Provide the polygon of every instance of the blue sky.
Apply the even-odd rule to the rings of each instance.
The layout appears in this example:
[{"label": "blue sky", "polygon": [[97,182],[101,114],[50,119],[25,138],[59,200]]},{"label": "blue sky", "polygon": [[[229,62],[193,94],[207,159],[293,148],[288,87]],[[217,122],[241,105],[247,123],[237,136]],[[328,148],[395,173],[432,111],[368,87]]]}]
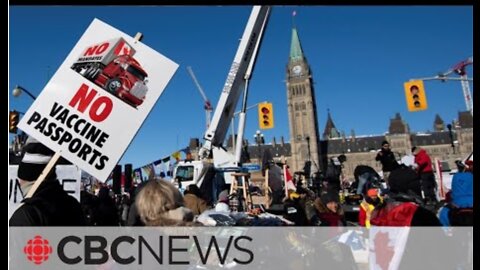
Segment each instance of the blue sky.
[{"label": "blue sky", "polygon": [[[473,6],[274,6],[269,20],[250,85],[248,103],[252,104],[267,100],[274,104],[275,128],[263,132],[268,143],[273,137],[289,139],[289,132],[286,99],[285,72],[290,49],[293,10],[298,11],[295,20],[303,49],[312,70],[317,102],[319,129],[322,134],[326,121],[328,107],[338,129],[349,135],[353,129],[357,135],[384,134],[388,129],[389,121],[398,111],[414,133],[431,130],[437,112],[447,124],[466,108],[459,81],[425,81],[429,109],[421,112],[408,112],[405,101],[403,83],[409,79],[435,76],[439,72],[447,71],[451,66],[473,55]],[[97,18],[132,36],[139,32],[144,34],[143,42],[179,64],[179,68],[119,163],[133,163],[134,168],[153,162],[187,146],[191,137],[202,138],[205,131],[205,117],[202,98],[185,68],[191,65],[198,80],[215,107],[251,10],[251,6],[131,6],[127,7],[97,6],[93,7],[11,6],[9,10],[9,107],[25,113],[32,102],[28,96],[12,97],[11,91],[17,83],[37,96],[93,19]],[[257,112],[253,108],[247,115],[245,136],[251,142],[258,127]],[[473,66],[468,66],[467,73],[473,77]]]}]

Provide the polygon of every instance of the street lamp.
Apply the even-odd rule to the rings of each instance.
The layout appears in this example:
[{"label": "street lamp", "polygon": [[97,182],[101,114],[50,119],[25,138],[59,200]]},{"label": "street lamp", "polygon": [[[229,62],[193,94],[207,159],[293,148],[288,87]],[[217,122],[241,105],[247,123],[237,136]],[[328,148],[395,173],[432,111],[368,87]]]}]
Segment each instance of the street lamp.
[{"label": "street lamp", "polygon": [[254,135],[255,141],[257,145],[258,151],[258,159],[260,163],[261,153],[260,145],[263,144],[264,144],[264,135],[259,131],[261,130],[257,130],[255,134]]},{"label": "street lamp", "polygon": [[21,95],[23,93],[21,92],[25,92],[28,95],[34,100],[36,100],[36,97],[31,93],[29,91],[22,87],[17,85],[13,90],[12,92],[13,96],[17,97]]},{"label": "street lamp", "polygon": [[255,140],[258,145],[260,144],[264,144],[264,135],[259,131],[261,130],[257,130],[255,134],[254,135]]},{"label": "street lamp", "polygon": [[449,132],[449,136],[451,144],[451,146],[453,150],[453,154],[455,154],[455,146],[453,138],[452,127],[452,125],[451,124],[447,124],[447,128]]}]

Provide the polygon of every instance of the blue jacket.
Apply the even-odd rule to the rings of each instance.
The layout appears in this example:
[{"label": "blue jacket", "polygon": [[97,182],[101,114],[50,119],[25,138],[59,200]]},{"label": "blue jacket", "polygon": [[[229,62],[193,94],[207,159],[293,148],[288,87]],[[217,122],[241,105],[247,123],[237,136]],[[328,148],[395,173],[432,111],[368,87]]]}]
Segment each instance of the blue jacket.
[{"label": "blue jacket", "polygon": [[[473,174],[469,172],[459,172],[454,175],[452,180],[451,195],[451,203],[455,206],[460,208],[473,207]],[[439,218],[443,226],[450,226],[450,222],[448,217],[450,209],[447,207],[442,207],[439,213]]]}]

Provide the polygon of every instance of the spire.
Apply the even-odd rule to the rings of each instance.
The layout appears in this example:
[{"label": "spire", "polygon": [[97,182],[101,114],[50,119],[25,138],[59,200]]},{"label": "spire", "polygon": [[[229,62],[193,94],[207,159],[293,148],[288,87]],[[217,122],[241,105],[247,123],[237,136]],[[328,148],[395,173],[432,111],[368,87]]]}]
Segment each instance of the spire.
[{"label": "spire", "polygon": [[296,15],[296,11],[293,11],[292,18],[293,23],[292,34],[291,45],[290,56],[290,60],[301,60],[304,58],[303,53],[298,35],[296,27],[294,22],[294,18]]},{"label": "spire", "polygon": [[443,131],[445,128],[443,118],[442,120],[439,114],[436,114],[434,122],[434,131]]},{"label": "spire", "polygon": [[328,116],[325,128],[323,135],[324,139],[336,138],[340,137],[340,133],[339,132],[336,128],[331,116],[329,108],[328,110],[327,108]]},{"label": "spire", "polygon": [[390,119],[389,133],[392,134],[404,134],[409,133],[409,129],[408,125],[401,117],[400,113],[396,113],[395,117],[392,119]]}]

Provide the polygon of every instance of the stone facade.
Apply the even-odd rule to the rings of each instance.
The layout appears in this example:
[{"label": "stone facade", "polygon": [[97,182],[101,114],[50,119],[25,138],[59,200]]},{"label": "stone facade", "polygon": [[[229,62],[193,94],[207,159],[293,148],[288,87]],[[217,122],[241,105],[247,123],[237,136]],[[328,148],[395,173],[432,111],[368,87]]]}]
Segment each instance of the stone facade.
[{"label": "stone facade", "polygon": [[[432,121],[433,132],[419,133],[411,133],[409,127],[398,112],[390,121],[388,132],[382,135],[364,135],[356,136],[353,129],[349,137],[339,132],[334,123],[330,111],[328,111],[327,120],[323,133],[323,138],[320,137],[312,72],[302,49],[296,28],[293,28],[289,60],[286,67],[286,86],[290,141],[285,143],[282,137],[281,142],[277,143],[274,137],[272,143],[260,145],[246,143],[245,151],[247,151],[250,162],[261,163],[261,153],[268,150],[277,162],[285,162],[289,165],[292,172],[303,170],[306,161],[312,161],[310,172],[323,171],[330,159],[343,154],[347,157],[347,161],[343,163],[343,177],[347,180],[353,180],[353,172],[356,166],[361,164],[370,166],[381,172],[381,164],[374,159],[380,149],[382,141],[387,140],[399,161],[403,156],[411,153],[411,148],[415,146],[424,148],[433,160],[437,159],[448,162],[450,168],[455,169],[455,160],[462,160],[473,152],[473,117],[468,111],[459,113],[457,121],[447,125],[446,131],[444,122],[438,113]],[[192,153],[197,153],[198,140],[193,140],[196,144],[191,142]],[[227,149],[231,150],[231,139],[227,140]]]}]

